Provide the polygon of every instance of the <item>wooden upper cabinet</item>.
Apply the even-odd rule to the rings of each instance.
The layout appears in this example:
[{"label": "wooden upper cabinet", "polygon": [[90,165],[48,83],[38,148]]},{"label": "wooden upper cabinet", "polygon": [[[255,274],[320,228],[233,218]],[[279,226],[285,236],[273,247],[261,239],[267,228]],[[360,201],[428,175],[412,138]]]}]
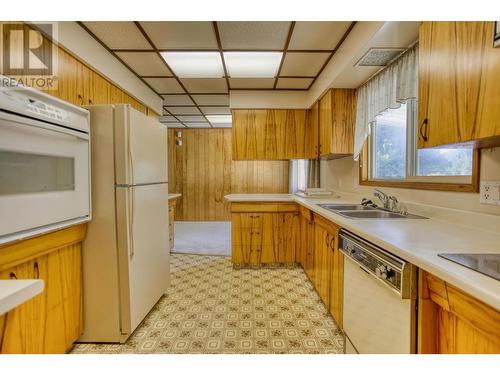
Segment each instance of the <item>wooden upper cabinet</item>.
[{"label": "wooden upper cabinet", "polygon": [[233,160],[283,160],[304,158],[305,152],[306,117],[306,109],[241,109],[232,111],[233,119],[232,131],[233,141]]},{"label": "wooden upper cabinet", "polygon": [[419,33],[419,111],[418,147],[422,148],[457,143],[476,141],[478,146],[500,144],[500,48],[493,48],[494,22],[421,22]]},{"label": "wooden upper cabinet", "polygon": [[316,159],[319,155],[318,151],[319,145],[319,102],[315,102],[313,106],[308,110],[307,115],[306,131],[305,135],[306,139],[305,148],[305,159]]},{"label": "wooden upper cabinet", "polygon": [[353,89],[331,89],[319,100],[319,156],[345,156],[353,153],[354,145],[354,133],[356,102],[356,91]]}]

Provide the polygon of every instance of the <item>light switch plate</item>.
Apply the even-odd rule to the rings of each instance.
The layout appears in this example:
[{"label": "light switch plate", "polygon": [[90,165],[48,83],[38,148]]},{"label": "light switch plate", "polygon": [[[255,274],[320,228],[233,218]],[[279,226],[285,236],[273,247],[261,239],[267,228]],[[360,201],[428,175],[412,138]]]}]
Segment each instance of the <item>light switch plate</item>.
[{"label": "light switch plate", "polygon": [[480,203],[485,204],[500,205],[500,181],[480,181]]}]

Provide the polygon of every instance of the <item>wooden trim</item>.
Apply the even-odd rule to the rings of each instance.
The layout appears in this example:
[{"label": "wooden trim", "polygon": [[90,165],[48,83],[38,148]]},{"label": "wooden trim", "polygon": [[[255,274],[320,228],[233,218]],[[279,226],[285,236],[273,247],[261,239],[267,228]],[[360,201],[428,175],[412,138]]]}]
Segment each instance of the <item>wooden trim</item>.
[{"label": "wooden trim", "polygon": [[360,185],[369,186],[388,187],[427,190],[448,191],[461,192],[479,192],[480,154],[479,149],[474,149],[473,154],[472,169],[471,182],[469,183],[432,182],[416,181],[410,181],[374,180],[370,180],[368,171],[369,159],[368,145],[366,141],[359,158],[359,181]]},{"label": "wooden trim", "polygon": [[299,212],[299,207],[296,203],[288,202],[279,203],[273,202],[231,202],[231,213],[243,212],[241,213],[250,212]]},{"label": "wooden trim", "polygon": [[273,86],[273,89],[277,89],[276,88],[278,81],[282,68],[285,58],[287,51],[293,32],[295,25],[296,21],[291,21],[286,41],[283,50],[282,56],[281,58],[279,67],[277,72]]},{"label": "wooden trim", "polygon": [[81,242],[84,238],[86,233],[87,223],[81,224],[32,238],[3,245],[0,245],[0,271],[19,265],[39,256],[44,255],[64,247]]},{"label": "wooden trim", "polygon": [[218,47],[218,51],[219,51],[223,67],[224,74],[224,78],[225,78],[228,90],[232,89],[231,88],[228,74],[224,56],[223,51],[220,35],[218,28],[217,21],[212,22],[214,33],[215,34]]}]

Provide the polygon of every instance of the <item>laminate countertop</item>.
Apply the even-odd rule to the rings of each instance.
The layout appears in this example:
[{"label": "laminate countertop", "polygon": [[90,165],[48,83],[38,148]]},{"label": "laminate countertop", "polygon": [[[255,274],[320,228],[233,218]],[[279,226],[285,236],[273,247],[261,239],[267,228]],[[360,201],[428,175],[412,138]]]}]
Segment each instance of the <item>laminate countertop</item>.
[{"label": "laminate countertop", "polygon": [[169,192],[168,197],[169,202],[170,200],[174,200],[179,198],[183,195],[179,193],[170,193]]},{"label": "laminate countertop", "polygon": [[[359,201],[346,197],[341,193],[341,198],[304,198],[290,194],[232,194],[224,197],[228,202],[295,202],[334,222],[343,228],[375,244],[401,258],[459,288],[487,304],[500,310],[500,282],[492,278],[437,256],[439,253],[488,253],[500,254],[500,230],[486,230],[468,225],[466,219],[462,218],[460,223],[448,221],[435,217],[431,217],[427,219],[352,219],[340,216],[317,205],[323,203],[359,203]],[[456,211],[462,215],[467,215],[466,211]]]},{"label": "laminate countertop", "polygon": [[45,285],[43,280],[37,279],[25,279],[21,280],[0,280],[0,316],[15,308],[21,304],[29,300],[43,291]]}]

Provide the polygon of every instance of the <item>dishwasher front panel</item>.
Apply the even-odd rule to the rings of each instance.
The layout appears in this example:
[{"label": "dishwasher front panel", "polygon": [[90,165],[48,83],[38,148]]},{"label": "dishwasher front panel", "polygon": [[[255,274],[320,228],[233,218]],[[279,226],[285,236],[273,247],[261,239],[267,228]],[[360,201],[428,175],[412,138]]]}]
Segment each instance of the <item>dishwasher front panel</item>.
[{"label": "dishwasher front panel", "polygon": [[374,277],[349,258],[344,256],[344,297],[343,324],[344,330],[349,339],[360,354],[407,354],[415,352],[414,334],[415,330],[415,299],[403,299],[395,292]]}]

